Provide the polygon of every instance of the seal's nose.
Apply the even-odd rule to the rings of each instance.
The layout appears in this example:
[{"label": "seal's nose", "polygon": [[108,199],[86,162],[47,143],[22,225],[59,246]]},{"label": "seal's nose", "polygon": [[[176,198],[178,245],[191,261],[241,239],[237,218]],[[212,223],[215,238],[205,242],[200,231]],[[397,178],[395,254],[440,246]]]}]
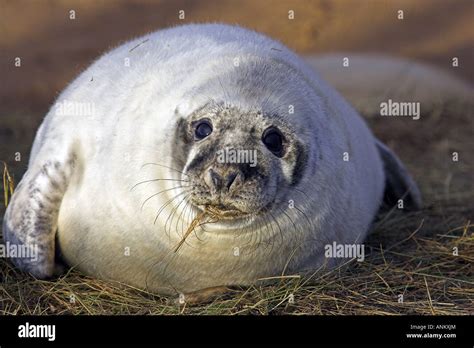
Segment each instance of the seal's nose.
[{"label": "seal's nose", "polygon": [[209,168],[205,176],[204,180],[207,186],[211,189],[217,192],[221,191],[228,192],[238,187],[243,181],[243,173],[237,168],[225,168],[219,169],[213,168]]}]

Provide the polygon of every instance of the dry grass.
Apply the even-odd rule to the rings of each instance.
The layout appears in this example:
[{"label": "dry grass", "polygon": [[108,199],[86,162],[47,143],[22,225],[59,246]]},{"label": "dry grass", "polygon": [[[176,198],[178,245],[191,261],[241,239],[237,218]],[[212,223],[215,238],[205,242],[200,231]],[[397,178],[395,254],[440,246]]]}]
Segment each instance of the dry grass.
[{"label": "dry grass", "polygon": [[[317,273],[305,278],[289,277],[278,281],[274,284],[237,290],[207,303],[189,307],[177,304],[175,299],[162,297],[118,283],[89,278],[73,270],[58,279],[49,281],[37,280],[14,269],[8,261],[0,258],[0,314],[172,314],[317,314],[334,315],[361,314],[380,315],[403,314],[435,314],[439,315],[474,314],[474,243],[473,224],[463,217],[464,208],[460,202],[474,198],[474,192],[453,195],[452,201],[440,199],[424,211],[410,214],[393,211],[381,215],[376,223],[375,229],[366,243],[366,258],[363,262],[351,261],[327,274]],[[452,255],[455,246],[458,250],[458,256]],[[403,302],[399,303],[399,295],[403,295]]]}]

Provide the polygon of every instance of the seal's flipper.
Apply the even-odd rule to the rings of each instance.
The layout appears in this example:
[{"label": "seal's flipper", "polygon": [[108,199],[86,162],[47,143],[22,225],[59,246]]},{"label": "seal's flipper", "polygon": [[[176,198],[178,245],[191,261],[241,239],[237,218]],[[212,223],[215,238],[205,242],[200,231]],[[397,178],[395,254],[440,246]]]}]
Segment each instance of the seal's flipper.
[{"label": "seal's flipper", "polygon": [[377,147],[384,164],[385,175],[386,179],[386,184],[384,196],[384,203],[391,206],[397,205],[399,200],[402,199],[404,209],[411,210],[417,210],[422,208],[422,201],[420,192],[416,184],[400,160],[389,148],[379,141],[376,142]]},{"label": "seal's flipper", "polygon": [[73,167],[71,159],[62,161],[49,159],[38,165],[41,161],[36,160],[32,163],[14,192],[12,199],[6,210],[3,222],[3,238],[9,249],[16,250],[16,255],[11,255],[12,262],[21,269],[39,278],[45,278],[53,276],[58,268],[55,264],[55,236],[57,228],[58,215],[61,202],[65,192]]}]

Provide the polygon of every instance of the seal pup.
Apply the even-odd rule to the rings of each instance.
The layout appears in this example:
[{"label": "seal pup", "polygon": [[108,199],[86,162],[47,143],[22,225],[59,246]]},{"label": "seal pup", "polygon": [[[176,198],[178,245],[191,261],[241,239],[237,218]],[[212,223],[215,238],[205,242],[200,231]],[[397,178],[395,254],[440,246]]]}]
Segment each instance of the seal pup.
[{"label": "seal pup", "polygon": [[[358,113],[306,63],[282,44],[255,32],[234,26],[214,24],[182,26],[158,31],[126,43],[104,55],[81,74],[62,92],[39,128],[31,153],[28,169],[15,191],[4,218],[3,231],[5,242],[38,247],[37,259],[13,258],[15,265],[39,278],[51,277],[55,271],[55,254],[59,253],[68,264],[89,275],[122,282],[163,294],[184,293],[224,285],[249,285],[262,278],[332,266],[338,262],[324,257],[324,246],[336,242],[340,244],[362,243],[385,196],[392,205],[402,198],[407,209],[420,208],[421,200],[418,189],[398,158],[372,134]],[[234,160],[219,160],[221,152],[228,150],[252,151],[257,161]],[[201,223],[184,238],[188,226],[212,208],[218,219]]]}]

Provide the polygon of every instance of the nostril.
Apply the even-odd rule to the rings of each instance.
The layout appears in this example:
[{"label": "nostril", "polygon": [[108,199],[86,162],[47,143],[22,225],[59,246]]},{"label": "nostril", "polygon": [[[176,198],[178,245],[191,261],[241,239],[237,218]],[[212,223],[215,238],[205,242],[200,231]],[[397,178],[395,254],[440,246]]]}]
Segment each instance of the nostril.
[{"label": "nostril", "polygon": [[216,173],[216,172],[211,169],[210,168],[210,172],[212,183],[213,183],[215,188],[218,188],[221,184],[221,179],[220,175]]},{"label": "nostril", "polygon": [[221,179],[219,175],[211,169],[211,174],[210,172],[211,178],[213,183],[216,188],[220,186]]},{"label": "nostril", "polygon": [[225,173],[221,173],[211,168],[209,168],[205,175],[204,180],[207,186],[211,189],[217,191],[229,191],[233,188],[237,186],[239,182],[243,181],[242,174],[238,171],[232,171]]},{"label": "nostril", "polygon": [[214,171],[213,169],[209,169],[206,176],[205,177],[205,181],[209,188],[219,189],[222,180],[219,174]]},{"label": "nostril", "polygon": [[230,188],[234,182],[237,176],[237,173],[231,173],[227,176],[226,185],[227,190],[231,189]]}]

